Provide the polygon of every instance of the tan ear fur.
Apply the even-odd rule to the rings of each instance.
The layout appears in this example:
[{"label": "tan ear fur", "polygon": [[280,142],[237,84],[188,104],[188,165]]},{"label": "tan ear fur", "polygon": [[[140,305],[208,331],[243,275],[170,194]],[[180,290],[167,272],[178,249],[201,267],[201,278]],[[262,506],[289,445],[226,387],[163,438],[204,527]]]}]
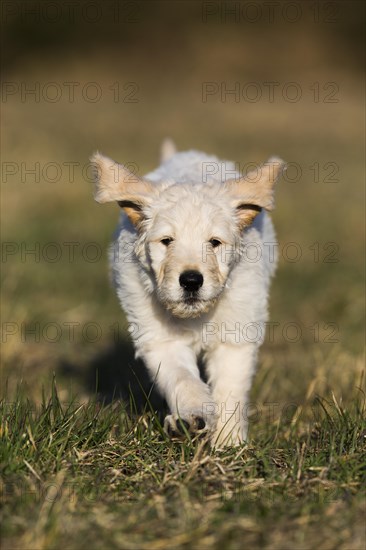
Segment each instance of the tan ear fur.
[{"label": "tan ear fur", "polygon": [[232,205],[235,207],[240,230],[252,223],[254,219],[262,209],[271,210],[274,208],[274,186],[285,168],[285,162],[279,158],[275,157],[271,157],[255,171],[250,172],[245,176],[237,180],[229,180],[224,183],[232,199]]},{"label": "tan ear fur", "polygon": [[136,225],[142,221],[143,213],[143,208],[150,202],[154,189],[153,185],[149,182],[140,178],[131,172],[124,166],[96,152],[90,160],[94,168],[95,191],[94,195],[96,202],[103,203],[116,201],[122,207],[133,224]]}]

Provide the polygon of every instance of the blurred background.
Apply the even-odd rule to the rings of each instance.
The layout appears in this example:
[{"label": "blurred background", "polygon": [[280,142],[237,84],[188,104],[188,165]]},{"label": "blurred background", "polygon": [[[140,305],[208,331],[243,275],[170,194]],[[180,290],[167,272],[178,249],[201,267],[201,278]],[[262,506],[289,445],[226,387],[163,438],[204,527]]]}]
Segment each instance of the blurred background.
[{"label": "blurred background", "polygon": [[279,240],[280,263],[271,293],[271,329],[261,353],[259,371],[253,394],[257,399],[300,400],[309,390],[320,393],[335,389],[342,400],[352,399],[353,389],[362,383],[362,349],[364,338],[364,152],[363,1],[309,2],[130,1],[1,2],[3,46],[2,69],[2,212],[2,378],[11,393],[21,379],[36,400],[55,374],[66,400],[72,393],[86,399],[96,391],[106,397],[120,391],[122,374],[133,363],[126,322],[109,281],[107,250],[120,213],[115,205],[100,206],[93,201],[88,158],[96,149],[144,175],[158,164],[160,142],[171,135],[180,150],[195,148],[236,161],[241,170],[276,153],[289,163],[288,173],[278,186],[276,206],[273,216]]}]

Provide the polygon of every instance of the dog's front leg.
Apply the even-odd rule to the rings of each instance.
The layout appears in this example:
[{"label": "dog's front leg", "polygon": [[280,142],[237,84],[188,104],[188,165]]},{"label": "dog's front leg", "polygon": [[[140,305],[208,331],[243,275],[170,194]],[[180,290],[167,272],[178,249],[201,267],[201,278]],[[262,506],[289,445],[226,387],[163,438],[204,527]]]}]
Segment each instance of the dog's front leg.
[{"label": "dog's front leg", "polygon": [[206,412],[212,410],[213,401],[208,385],[201,380],[197,363],[196,355],[190,347],[179,342],[150,345],[139,354],[143,358],[151,376],[155,381],[159,390],[166,400],[171,413],[165,420],[164,427],[169,435],[183,435],[187,431],[193,433],[200,430],[214,428],[215,422],[213,415]]},{"label": "dog's front leg", "polygon": [[212,439],[213,446],[220,447],[239,444],[246,440],[248,427],[247,418],[247,400],[255,368],[257,352],[257,345],[248,343],[240,345],[221,343],[207,354],[207,370],[218,417],[216,430]]}]

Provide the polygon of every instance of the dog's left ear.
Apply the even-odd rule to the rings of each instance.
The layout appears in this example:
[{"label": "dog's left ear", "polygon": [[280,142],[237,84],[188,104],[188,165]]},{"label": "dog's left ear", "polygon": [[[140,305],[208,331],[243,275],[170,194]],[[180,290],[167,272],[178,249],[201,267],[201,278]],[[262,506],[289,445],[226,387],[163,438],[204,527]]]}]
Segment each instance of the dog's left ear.
[{"label": "dog's left ear", "polygon": [[236,209],[236,213],[240,229],[243,229],[252,223],[254,219],[262,209],[271,210],[274,208],[274,187],[276,182],[280,177],[286,166],[284,161],[277,157],[272,157],[255,171],[249,173],[245,176],[237,180],[229,180],[224,183],[231,198],[232,206]]},{"label": "dog's left ear", "polygon": [[96,152],[90,159],[94,170],[95,190],[94,197],[97,202],[103,203],[116,201],[125,211],[131,222],[135,225],[139,225],[143,218],[143,210],[151,201],[154,190],[153,185],[149,182],[140,178],[131,172],[124,166]]}]

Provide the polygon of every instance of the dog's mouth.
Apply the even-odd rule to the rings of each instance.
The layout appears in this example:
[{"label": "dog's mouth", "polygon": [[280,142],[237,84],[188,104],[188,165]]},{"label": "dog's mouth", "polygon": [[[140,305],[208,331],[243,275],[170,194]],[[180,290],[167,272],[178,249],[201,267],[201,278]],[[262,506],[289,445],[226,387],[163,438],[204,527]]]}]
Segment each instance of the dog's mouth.
[{"label": "dog's mouth", "polygon": [[221,292],[218,292],[212,296],[206,294],[199,291],[185,290],[181,290],[178,296],[172,296],[158,288],[157,296],[161,305],[175,317],[188,319],[189,318],[196,318],[209,312],[216,304]]},{"label": "dog's mouth", "polygon": [[189,305],[196,305],[202,302],[202,301],[195,292],[186,292],[183,298],[183,302]]},{"label": "dog's mouth", "polygon": [[169,310],[175,317],[182,318],[193,318],[198,317],[203,314],[208,312],[217,300],[206,300],[201,298],[197,295],[193,293],[186,294],[188,295],[183,296],[181,300],[172,302],[169,302],[164,304],[167,310]]}]

